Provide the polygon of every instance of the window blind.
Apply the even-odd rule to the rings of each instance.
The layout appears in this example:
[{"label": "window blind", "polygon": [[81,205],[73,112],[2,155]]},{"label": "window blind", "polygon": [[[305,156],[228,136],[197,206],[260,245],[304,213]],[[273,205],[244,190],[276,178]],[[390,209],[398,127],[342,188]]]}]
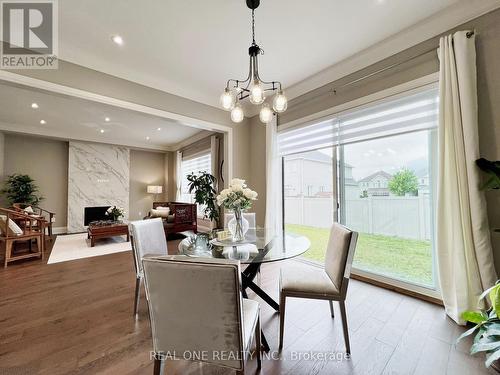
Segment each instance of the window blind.
[{"label": "window blind", "polygon": [[211,138],[207,137],[190,145],[182,149],[183,156],[183,160],[187,160],[196,158],[205,154],[210,151],[211,145]]},{"label": "window blind", "polygon": [[402,95],[386,99],[361,107],[337,114],[314,124],[305,126],[297,129],[286,130],[278,134],[279,149],[281,155],[304,152],[329,147],[357,142],[404,133],[429,129],[437,127],[438,117],[438,90],[435,86],[415,93]]},{"label": "window blind", "polygon": [[186,177],[192,173],[206,172],[211,173],[211,157],[210,150],[206,152],[209,152],[186,160],[183,158],[181,165],[182,174],[181,193],[181,201],[189,203],[192,203],[192,197],[188,190],[188,186],[189,182]]}]

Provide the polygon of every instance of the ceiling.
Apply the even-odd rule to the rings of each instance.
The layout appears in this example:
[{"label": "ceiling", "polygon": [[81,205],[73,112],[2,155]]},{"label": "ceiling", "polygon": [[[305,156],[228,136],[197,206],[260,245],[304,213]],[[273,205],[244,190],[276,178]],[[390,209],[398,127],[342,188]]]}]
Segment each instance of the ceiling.
[{"label": "ceiling", "polygon": [[[209,132],[155,116],[96,102],[25,87],[0,82],[0,130],[67,139],[90,141],[122,145],[146,149],[165,150],[174,150],[178,144],[187,139],[195,139],[209,134]],[[31,108],[32,103],[37,103],[38,109]],[[47,123],[41,124],[41,119]]]},{"label": "ceiling", "polygon": [[[214,0],[210,1],[188,0],[160,0],[144,2],[135,0],[65,0],[59,2],[60,57],[65,60],[207,104],[215,106],[228,78],[246,78],[248,66],[247,50],[251,40],[250,29],[250,12],[243,0]],[[291,0],[263,0],[256,12],[256,41],[266,52],[260,59],[261,78],[268,80],[280,80],[287,88],[302,82],[307,78],[414,25],[445,12],[454,15],[459,4],[479,4],[482,0],[315,0],[311,2]],[[124,45],[118,46],[111,41],[111,36],[118,34],[124,38]]]}]

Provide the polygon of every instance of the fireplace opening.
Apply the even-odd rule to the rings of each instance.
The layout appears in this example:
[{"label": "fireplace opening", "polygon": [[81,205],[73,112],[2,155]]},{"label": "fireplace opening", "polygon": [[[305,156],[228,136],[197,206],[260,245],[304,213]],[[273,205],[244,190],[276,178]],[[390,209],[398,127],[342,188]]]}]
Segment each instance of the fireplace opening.
[{"label": "fireplace opening", "polygon": [[99,206],[97,207],[85,207],[84,210],[84,226],[88,226],[90,222],[95,221],[105,220],[109,220],[109,216],[106,216],[106,211],[112,206]]}]

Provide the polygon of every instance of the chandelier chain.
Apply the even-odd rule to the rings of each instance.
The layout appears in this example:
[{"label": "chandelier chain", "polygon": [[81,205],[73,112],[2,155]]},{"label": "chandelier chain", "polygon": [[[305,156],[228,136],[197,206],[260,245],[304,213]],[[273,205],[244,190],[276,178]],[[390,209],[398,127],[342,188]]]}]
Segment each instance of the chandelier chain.
[{"label": "chandelier chain", "polygon": [[255,43],[255,22],[254,9],[252,9],[252,41],[254,45]]}]

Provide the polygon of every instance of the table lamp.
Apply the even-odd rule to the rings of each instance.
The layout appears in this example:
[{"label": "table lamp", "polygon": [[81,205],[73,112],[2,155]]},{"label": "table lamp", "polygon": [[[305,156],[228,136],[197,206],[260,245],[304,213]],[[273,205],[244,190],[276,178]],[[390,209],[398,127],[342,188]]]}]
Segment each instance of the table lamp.
[{"label": "table lamp", "polygon": [[154,194],[154,198],[155,202],[157,200],[157,196],[158,194],[162,194],[163,190],[163,186],[149,185],[147,187],[147,193]]}]

